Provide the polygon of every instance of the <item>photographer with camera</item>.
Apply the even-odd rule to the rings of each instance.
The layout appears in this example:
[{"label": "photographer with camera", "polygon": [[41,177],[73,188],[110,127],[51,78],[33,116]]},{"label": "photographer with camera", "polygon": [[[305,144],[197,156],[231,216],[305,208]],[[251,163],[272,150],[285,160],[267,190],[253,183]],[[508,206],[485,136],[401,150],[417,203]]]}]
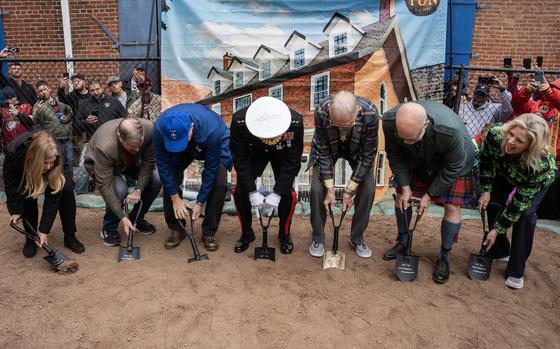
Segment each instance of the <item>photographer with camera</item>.
[{"label": "photographer with camera", "polygon": [[[483,128],[488,123],[501,123],[506,117],[512,113],[511,99],[512,95],[496,76],[480,76],[471,101],[461,107],[458,114],[467,128],[470,137],[474,138]],[[490,93],[492,88],[499,90],[501,97],[501,103],[493,102],[490,97]]]},{"label": "photographer with camera", "polygon": [[[9,76],[7,78],[3,73],[3,62],[0,62],[0,87],[4,87],[8,86],[14,89],[19,102],[34,105],[37,100],[37,95],[32,85],[23,80],[23,71],[21,63],[17,62],[10,62],[8,65],[8,72]],[[19,48],[9,47],[5,47],[0,53],[0,58],[6,58],[11,54],[19,52]]]},{"label": "photographer with camera", "polygon": [[33,122],[32,117],[31,119],[32,107],[27,103],[20,103],[15,90],[10,87],[5,87],[2,91],[6,105],[0,109],[0,119],[1,137],[4,148],[5,147],[20,134],[31,130]]}]

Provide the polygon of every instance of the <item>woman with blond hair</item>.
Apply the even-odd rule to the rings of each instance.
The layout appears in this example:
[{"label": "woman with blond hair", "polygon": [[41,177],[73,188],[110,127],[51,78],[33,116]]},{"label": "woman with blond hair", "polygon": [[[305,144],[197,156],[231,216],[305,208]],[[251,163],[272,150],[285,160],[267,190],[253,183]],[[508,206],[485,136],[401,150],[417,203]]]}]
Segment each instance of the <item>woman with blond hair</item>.
[{"label": "woman with blond hair", "polygon": [[[63,174],[63,159],[60,146],[54,138],[46,131],[23,133],[14,139],[7,148],[3,169],[4,186],[7,198],[7,207],[11,217],[11,222],[18,224],[22,219],[27,220],[35,229],[39,223],[38,233],[40,240],[39,246],[47,242],[47,238],[55,219],[58,210],[64,233],[64,245],[75,253],[81,253],[85,251],[83,244],[75,238],[76,226],[76,203],[72,187],[71,180],[66,180]],[[23,250],[24,257],[31,258],[36,254],[37,246],[32,240],[27,238]],[[44,203],[40,223],[38,221],[38,213],[37,198],[44,193]],[[35,233],[24,224],[27,233]]]},{"label": "woman with blond hair", "polygon": [[[501,126],[494,126],[487,133],[480,156],[480,178],[482,189],[482,194],[479,200],[479,209],[488,209],[491,230],[485,242],[491,256],[495,258],[509,258],[506,270],[506,285],[511,288],[520,289],[525,285],[523,277],[526,262],[531,252],[536,221],[536,212],[540,203],[554,180],[555,160],[548,150],[550,132],[546,121],[534,114],[524,114]],[[506,230],[513,226],[511,248],[506,236]],[[492,208],[501,205],[504,209],[500,212],[490,212]],[[514,191],[509,202],[508,197]],[[489,205],[491,203],[499,205]]]}]

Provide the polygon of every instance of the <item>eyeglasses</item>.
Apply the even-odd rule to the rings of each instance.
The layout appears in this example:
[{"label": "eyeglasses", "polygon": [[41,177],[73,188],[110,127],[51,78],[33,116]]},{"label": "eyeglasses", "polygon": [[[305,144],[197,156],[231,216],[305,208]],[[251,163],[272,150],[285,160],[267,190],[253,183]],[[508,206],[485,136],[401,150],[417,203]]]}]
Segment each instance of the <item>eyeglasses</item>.
[{"label": "eyeglasses", "polygon": [[418,134],[415,138],[403,138],[399,136],[396,127],[395,130],[395,137],[402,140],[405,143],[409,144],[413,144],[419,142],[422,138],[424,134],[424,132],[427,127],[429,123],[429,119],[428,121],[427,119],[424,125],[421,129]]},{"label": "eyeglasses", "polygon": [[340,129],[344,129],[351,128],[356,125],[356,119],[353,120],[350,124],[344,125],[333,123],[332,120],[328,119],[328,123],[331,125],[336,127]]}]

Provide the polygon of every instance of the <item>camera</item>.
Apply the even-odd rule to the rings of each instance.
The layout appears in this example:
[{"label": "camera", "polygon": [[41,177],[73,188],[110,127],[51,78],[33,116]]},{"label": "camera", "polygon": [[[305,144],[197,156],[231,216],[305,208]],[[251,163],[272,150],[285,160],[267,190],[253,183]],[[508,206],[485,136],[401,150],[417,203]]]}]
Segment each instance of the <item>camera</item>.
[{"label": "camera", "polygon": [[8,52],[12,53],[16,53],[20,52],[20,48],[16,47],[7,47]]},{"label": "camera", "polygon": [[541,70],[536,70],[534,75],[534,79],[537,85],[544,83],[544,72]]}]

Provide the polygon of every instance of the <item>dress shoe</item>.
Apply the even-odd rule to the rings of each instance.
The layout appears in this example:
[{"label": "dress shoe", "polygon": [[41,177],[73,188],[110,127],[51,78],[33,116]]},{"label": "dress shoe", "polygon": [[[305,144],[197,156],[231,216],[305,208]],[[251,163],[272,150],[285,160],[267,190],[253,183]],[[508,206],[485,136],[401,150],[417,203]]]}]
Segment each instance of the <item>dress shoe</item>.
[{"label": "dress shoe", "polygon": [[237,253],[241,253],[247,250],[251,242],[253,242],[255,239],[254,233],[252,236],[247,239],[248,238],[244,237],[241,238],[235,243],[234,248],[234,252]]},{"label": "dress shoe", "polygon": [[203,234],[202,239],[202,240],[207,251],[215,251],[219,248],[219,244],[218,241],[215,236],[204,236]]},{"label": "dress shoe", "polygon": [[165,243],[165,248],[169,250],[174,248],[177,247],[186,236],[185,232],[181,230],[171,230],[170,234]]},{"label": "dress shoe", "polygon": [[37,246],[35,242],[33,240],[26,238],[26,241],[22,251],[24,256],[27,258],[31,258],[35,256],[37,252]]},{"label": "dress shoe", "polygon": [[280,239],[280,252],[283,254],[291,254],[294,248],[290,233],[288,235]]},{"label": "dress shoe", "polygon": [[437,260],[432,276],[433,281],[439,284],[444,284],[442,283],[448,282],[447,281],[449,277],[449,264],[447,258],[441,257]]},{"label": "dress shoe", "polygon": [[398,254],[403,254],[406,250],[406,246],[397,241],[397,243],[392,247],[388,250],[386,251],[382,258],[386,261],[393,260],[395,259]]},{"label": "dress shoe", "polygon": [[150,235],[156,232],[156,228],[155,226],[144,219],[140,220],[136,223],[136,225],[137,231],[142,235]]},{"label": "dress shoe", "polygon": [[70,235],[65,235],[64,238],[64,246],[71,250],[73,252],[79,254],[85,252],[85,246],[76,238],[74,234]]}]

